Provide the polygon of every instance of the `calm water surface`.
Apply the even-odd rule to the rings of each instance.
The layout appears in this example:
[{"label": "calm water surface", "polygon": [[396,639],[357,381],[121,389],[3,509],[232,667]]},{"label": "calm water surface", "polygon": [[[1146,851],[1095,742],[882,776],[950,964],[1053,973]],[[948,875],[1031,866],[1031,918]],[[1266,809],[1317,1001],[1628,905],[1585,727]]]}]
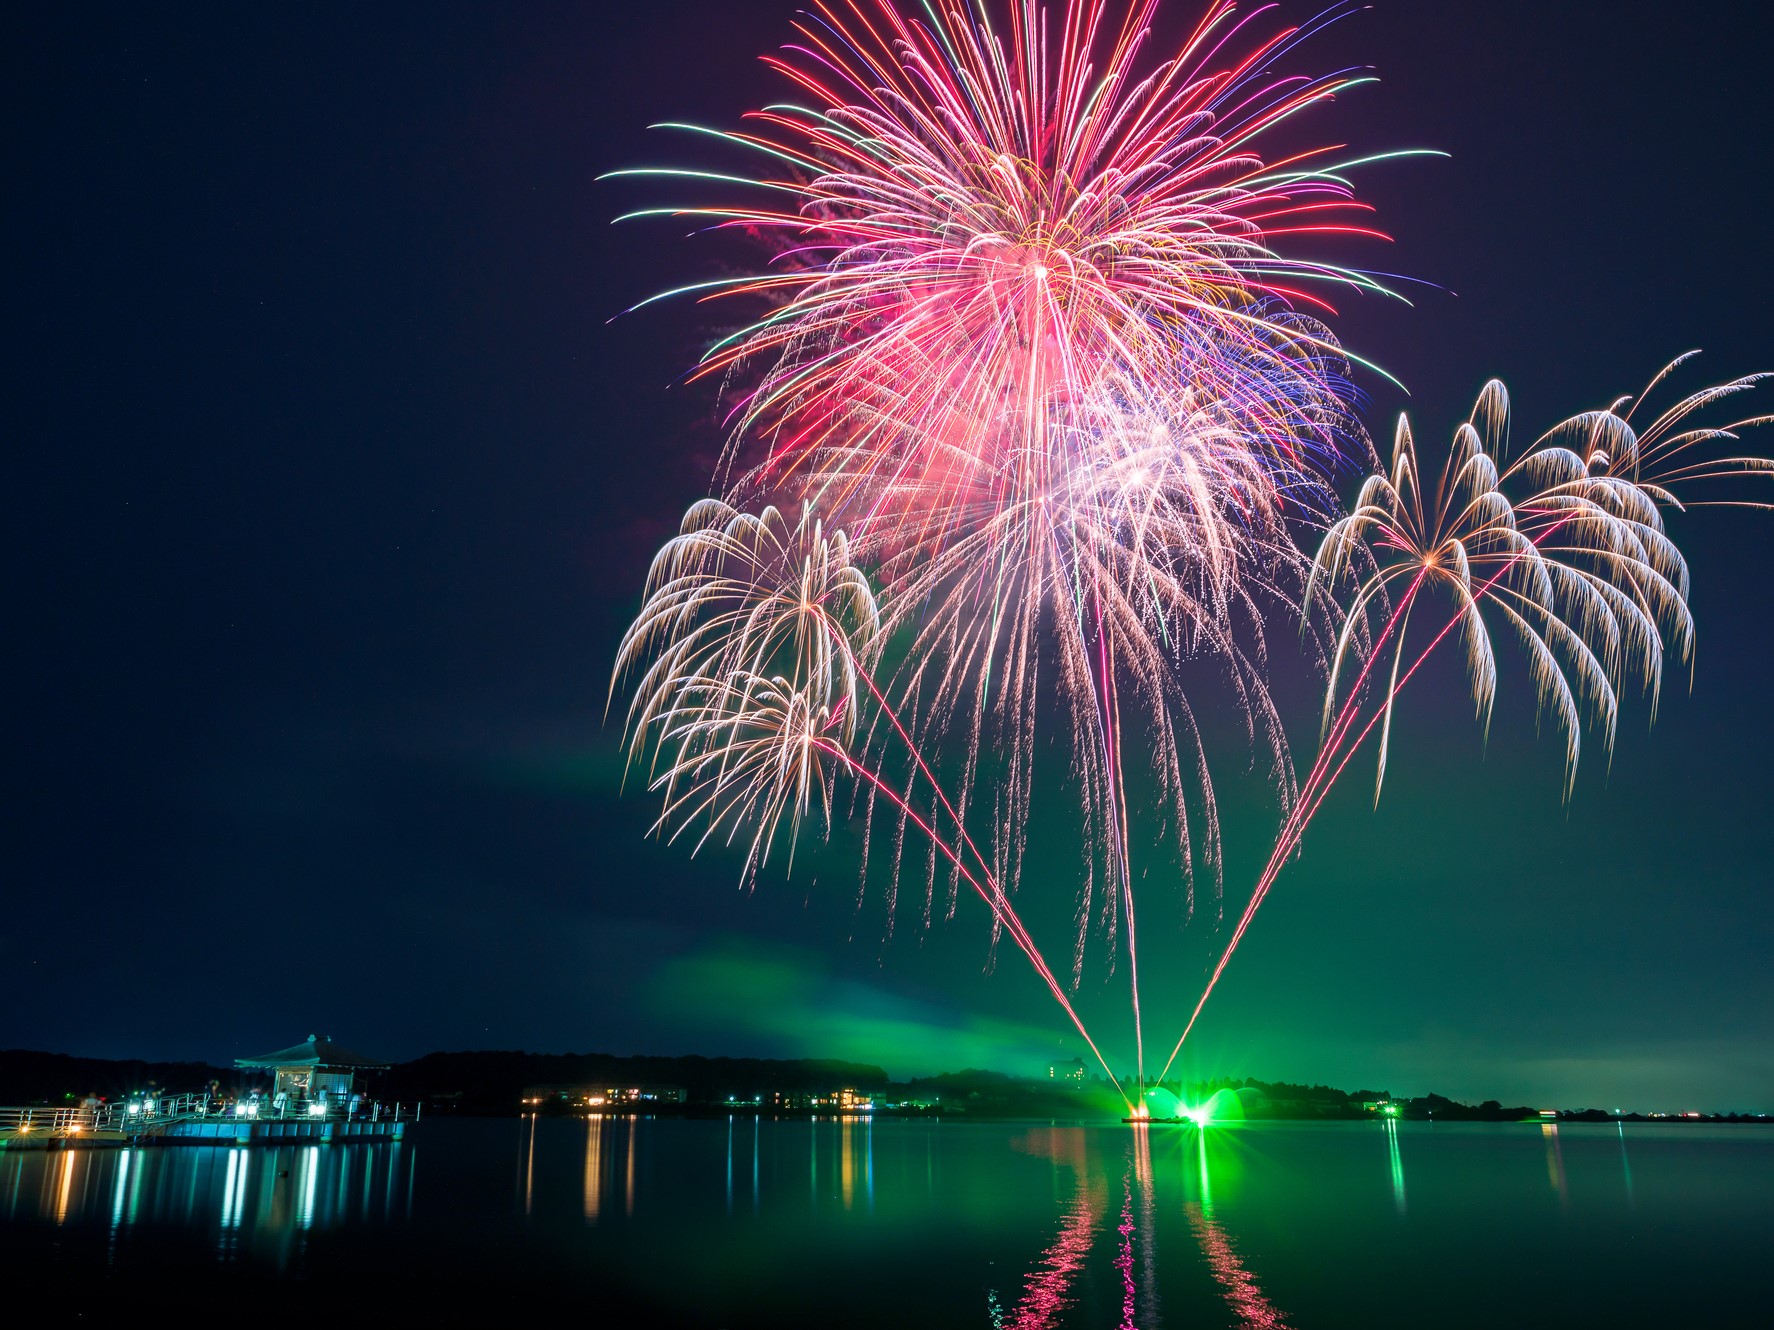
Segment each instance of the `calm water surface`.
[{"label": "calm water surface", "polygon": [[406,1143],[241,1149],[181,1147],[0,1153],[0,1266],[14,1291],[41,1281],[63,1312],[239,1305],[255,1321],[311,1318],[318,1298],[362,1314],[413,1313],[447,1324],[483,1300],[580,1306],[593,1323],[722,1326],[1197,1327],[1774,1325],[1765,1294],[1774,1257],[1774,1128],[1265,1124],[1211,1129],[918,1121],[692,1120],[427,1120]]}]

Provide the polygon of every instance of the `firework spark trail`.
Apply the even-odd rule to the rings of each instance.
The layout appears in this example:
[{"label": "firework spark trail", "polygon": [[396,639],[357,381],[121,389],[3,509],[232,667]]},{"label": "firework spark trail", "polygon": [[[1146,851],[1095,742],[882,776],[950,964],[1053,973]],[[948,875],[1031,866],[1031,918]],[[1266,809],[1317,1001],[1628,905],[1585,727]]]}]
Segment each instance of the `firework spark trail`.
[{"label": "firework spark trail", "polygon": [[[1310,821],[1336,781],[1374,728],[1390,717],[1392,704],[1409,680],[1448,635],[1468,618],[1464,607],[1447,622],[1400,677],[1395,669],[1382,703],[1333,768],[1329,764],[1336,756],[1338,746],[1359,713],[1360,691],[1387,638],[1407,620],[1409,609],[1423,586],[1424,576],[1420,572],[1412,581],[1371,650],[1356,681],[1279,836],[1253,894],[1159,1078],[1167,1074],[1257,912],[1286,862],[1299,844]],[[1512,552],[1476,595],[1477,599],[1496,588],[1516,560],[1532,557],[1524,552]],[[1568,515],[1549,528],[1540,538],[1548,539],[1576,517]]]},{"label": "firework spark trail", "polygon": [[1125,1093],[1017,914],[995,882],[989,892],[966,867],[961,857],[909,803],[875,773],[857,761],[840,747],[827,741],[814,741],[814,745],[845,764],[847,768],[881,794],[923,831],[929,840],[949,861],[992,912],[994,918],[1009,934],[1047,986],[1089,1047],[1124,1103],[1129,1103]]},{"label": "firework spark trail", "polygon": [[[968,833],[964,822],[866,667],[858,665],[855,673],[874,699],[896,735],[903,741],[919,773],[924,776],[939,803],[954,823],[959,839],[973,857],[991,889],[989,896],[961,863],[958,854],[938,837],[932,827],[874,773],[842,752],[837,753],[855,773],[919,826],[950,860],[991,909],[996,927],[1010,931],[1014,941],[1042,978],[1092,1050],[1126,1104],[1127,1098],[1054,976],[980,850]],[[1138,991],[1136,974],[1133,987],[1137,1031],[1138,1025]]]},{"label": "firework spark trail", "polygon": [[[1194,1009],[1177,1044],[1157,1078],[1159,1082],[1163,1081],[1218,980],[1278,871],[1277,864],[1286,857],[1281,847],[1290,840],[1296,845],[1319,801],[1313,797],[1325,767],[1353,715],[1352,708],[1361,694],[1361,689],[1386,640],[1407,609],[1420,583],[1420,579],[1412,583],[1380,635],[1375,640],[1343,710],[1328,737],[1277,840],[1276,846],[1227,947]],[[1301,821],[1299,812],[1309,804],[1310,808]]]},{"label": "firework spark trail", "polygon": [[901,739],[918,773],[924,776],[938,802],[954,823],[959,838],[993,886],[995,897],[1008,908],[1009,903],[995,877],[993,870],[966,829],[964,818],[955,808],[916,744],[866,667],[859,667],[857,674],[880,709],[878,714],[885,718],[895,735]]},{"label": "firework spark trail", "polygon": [[[1062,641],[1072,642],[1065,655],[1075,668],[1079,682],[1076,692],[1090,699],[1087,709],[1074,710],[1075,752],[1095,745],[1105,780],[1087,790],[1086,821],[1110,827],[1114,886],[1121,895],[1123,918],[1130,927],[1135,923],[1131,910],[1131,872],[1125,852],[1126,807],[1118,753],[1122,733],[1115,683],[1120,655],[1111,644],[1128,638],[1109,634],[1108,623],[1125,623],[1140,612],[1122,596],[1109,612],[1094,616],[1102,621],[1089,653],[1077,649],[1076,623],[1068,619],[1060,622]],[[943,649],[951,632],[957,636],[992,631],[961,597],[952,597],[937,607],[934,627],[927,627],[912,655],[922,662],[947,662],[947,671],[935,681],[932,689],[952,695],[957,686],[953,651]],[[1181,715],[1188,720],[1187,706],[1162,659],[1134,654],[1130,658],[1133,678],[1144,696],[1170,699],[1181,708]],[[1043,587],[1063,585],[1063,570],[1055,568],[1034,586],[1008,585],[994,599],[1016,604],[1018,614],[1028,614],[1028,603],[1043,604],[1048,597]],[[1179,795],[1176,826],[1181,834],[1187,827],[1189,814],[1180,805],[1181,780],[1177,744],[1160,730],[1156,745],[1171,789]],[[1277,773],[1284,771],[1278,723],[1252,663],[1239,667],[1253,671],[1240,682],[1248,682],[1247,697],[1256,697],[1255,707],[1275,736]],[[1215,628],[1211,640],[1216,653],[1231,661],[1240,661],[1239,649],[1228,632]],[[1022,766],[1032,746],[1025,732],[1017,738],[1010,774],[1013,781],[1026,780]],[[1137,966],[1137,937],[1130,937],[1130,970]],[[1082,923],[1088,920],[1088,883],[1080,914]],[[1188,594],[1172,577],[1169,584],[1181,595]],[[978,738],[975,730],[970,751],[977,752]],[[1194,629],[1208,636],[1198,619]],[[1074,954],[1074,982],[1080,957]],[[1249,586],[1235,592],[1249,595]],[[1192,739],[1199,754],[1199,737]],[[1284,797],[1292,794],[1290,781]]]},{"label": "firework spark trail", "polygon": [[[1359,693],[1354,691],[1339,716],[1329,744],[1323,748],[1279,837],[1251,898],[1171,1054],[1157,1079],[1162,1082],[1182,1047],[1279,872],[1303,836],[1306,827],[1338,775],[1381,718],[1382,711],[1375,714],[1327,779],[1324,775],[1339,738],[1353,720]],[[1416,596],[1420,583],[1413,583],[1388,625],[1388,633]],[[1375,640],[1374,649],[1357,683],[1358,690],[1386,638],[1384,633]],[[1402,678],[1391,683],[1388,697],[1394,697],[1422,661],[1422,656]],[[1430,649],[1461,621],[1457,614],[1433,641]]]},{"label": "firework spark trail", "polygon": [[[1430,543],[1418,544],[1395,527],[1384,543],[1421,563],[1372,648],[1324,743],[1241,918],[1160,1077],[1167,1073],[1270,888],[1336,780],[1377,724],[1388,726],[1397,696],[1444,639],[1459,626],[1467,629],[1469,662],[1490,664],[1490,648],[1476,617],[1479,604],[1496,603],[1531,646],[1542,703],[1556,697],[1567,734],[1567,798],[1574,775],[1578,723],[1569,688],[1556,673],[1546,638],[1555,637],[1572,653],[1612,739],[1615,699],[1610,676],[1636,654],[1654,715],[1663,657],[1659,638],[1666,625],[1688,659],[1694,630],[1686,604],[1688,571],[1679,551],[1663,534],[1658,505],[1683,508],[1670,486],[1774,471],[1774,461],[1734,456],[1675,466],[1672,462],[1697,444],[1738,437],[1734,431],[1770,422],[1764,414],[1719,427],[1687,426],[1694,411],[1752,387],[1767,375],[1748,376],[1689,395],[1662,413],[1641,435],[1630,420],[1652,390],[1688,355],[1662,370],[1639,397],[1618,399],[1608,410],[1575,416],[1550,430],[1499,475],[1470,423],[1455,438],[1461,478],[1477,466],[1482,483],[1447,528],[1440,497]],[[1469,579],[1468,548],[1505,529],[1513,538],[1522,515],[1530,522],[1526,538],[1508,540],[1495,572],[1475,589],[1461,581],[1462,605],[1401,676],[1399,669],[1408,614],[1445,549],[1458,554],[1462,579]],[[1375,714],[1337,757],[1357,716],[1366,678],[1395,631],[1398,636],[1390,682]],[[1493,425],[1507,418],[1507,395],[1495,381],[1481,395],[1473,420],[1485,413]],[[1539,489],[1511,506],[1496,487],[1518,475],[1537,481]],[[1543,599],[1507,589],[1504,578],[1523,565],[1531,569]],[[1420,504],[1408,431],[1401,420],[1400,455],[1412,464],[1394,475],[1409,475],[1411,499]],[[1475,672],[1474,689],[1482,716],[1488,717],[1491,671]],[[1551,601],[1560,592],[1582,615],[1573,631]],[[1540,613],[1546,632],[1536,634],[1518,606]],[[1460,523],[1476,512],[1484,518],[1459,541]],[[1715,502],[1762,509],[1770,505],[1734,498]],[[1578,434],[1582,452],[1571,452],[1558,441]],[[1335,561],[1338,527],[1325,540]],[[1601,638],[1601,658],[1586,643],[1591,635]],[[1387,574],[1380,570],[1366,586],[1382,585]],[[1338,528],[1360,522],[1364,506]],[[1386,728],[1382,729],[1381,769],[1384,773]]]},{"label": "firework spark trail", "polygon": [[[1263,243],[1273,235],[1375,233],[1322,214],[1361,209],[1324,148],[1265,165],[1251,144],[1304,109],[1364,80],[1345,73],[1313,80],[1275,75],[1278,58],[1338,11],[1305,28],[1285,28],[1230,69],[1208,69],[1242,27],[1226,0],[1212,4],[1177,56],[1137,72],[1157,3],[1127,5],[1121,33],[1103,41],[1104,3],[1067,4],[1058,60],[1047,60],[1045,17],[1026,0],[1014,2],[1008,51],[982,5],[960,5],[908,21],[889,4],[818,5],[795,25],[806,42],[766,61],[826,110],[781,104],[753,114],[764,134],[732,134],[680,125],[791,166],[792,179],[747,179],[691,169],[613,172],[749,184],[793,200],[795,207],[664,207],[627,215],[691,216],[783,238],[777,271],[685,287],[703,298],[770,292],[785,303],[711,350],[704,374],[762,355],[777,362],[740,405],[745,423],[785,409],[801,430],[773,447],[772,462],[786,469],[805,462],[831,415],[806,405],[852,402],[863,388],[943,417],[951,410],[928,390],[954,381],[991,383],[995,367],[1048,364],[1084,376],[1106,348],[1136,365],[1191,315],[1210,321],[1217,332],[1266,346],[1271,332],[1252,294],[1306,299],[1300,279],[1379,289],[1365,273],[1283,258]],[[909,352],[934,340],[976,348],[978,357],[944,369],[928,357],[911,361],[928,379],[883,383],[881,361],[903,373]],[[1062,337],[1050,358],[1025,335],[1036,318]],[[1001,327],[1005,311],[1021,316],[1021,330]],[[1000,336],[981,340],[981,328],[996,321]]]},{"label": "firework spark trail", "polygon": [[1118,856],[1116,868],[1122,894],[1129,968],[1129,982],[1136,1050],[1136,1075],[1140,1085],[1144,1083],[1143,1032],[1140,1003],[1137,936],[1131,870],[1126,842],[1127,815],[1123,787],[1119,777],[1120,733],[1107,636],[1098,617],[1098,657],[1101,673],[1100,717],[1104,748],[1104,770],[1110,786],[1118,798],[1107,809],[1111,818],[1110,837]]},{"label": "firework spark trail", "polygon": [[[1391,703],[1441,641],[1461,623],[1463,616],[1457,614],[1445,625],[1404,674],[1389,685],[1386,702],[1367,723],[1334,768],[1328,768],[1328,761],[1335,756],[1334,744],[1323,751],[1307,782],[1302,785],[1301,796],[1282,832],[1255,890],[1189,1019],[1158,1080],[1164,1079],[1273,883],[1303,837],[1306,827],[1342,771],[1385,715],[1385,706]],[[1339,717],[1339,727],[1353,723],[1358,698],[1352,695]],[[1419,591],[1415,583],[1400,607],[1400,612]],[[1377,638],[1375,658],[1383,640]]]},{"label": "firework spark trail", "polygon": [[984,882],[909,800],[850,752],[863,696],[885,702],[858,650],[879,633],[879,616],[866,579],[852,561],[847,536],[811,518],[791,527],[773,507],[754,517],[717,501],[702,501],[688,509],[680,530],[655,559],[642,609],[622,642],[611,687],[629,672],[640,676],[629,709],[631,762],[652,743],[651,789],[664,791],[665,805],[654,830],[676,824],[672,839],[705,818],[700,846],[727,823],[731,840],[745,822],[756,822],[745,871],[761,867],[783,822],[791,827],[790,863],[803,821],[817,800],[830,827],[833,771],[820,757],[840,763],[918,827],[990,909],[997,929],[1009,932],[1119,1089],[1113,1073],[965,828],[963,813],[952,805],[889,707],[885,712],[978,863]]},{"label": "firework spark trail", "polygon": [[[705,843],[723,821],[736,826],[754,818],[766,829],[788,815],[798,829],[815,790],[820,793],[830,823],[829,779],[810,758],[816,753],[832,758],[884,796],[925,834],[933,848],[949,860],[1024,954],[1094,1054],[1124,1103],[1128,1098],[1023,924],[994,881],[989,889],[967,868],[961,856],[906,799],[830,737],[842,718],[810,706],[799,693],[782,691],[781,681],[741,677],[730,681],[684,680],[681,689],[683,700],[660,710],[660,747],[677,744],[678,755],[651,786],[667,792],[666,806],[654,829],[678,822],[681,830],[705,816],[709,825],[698,844]],[[759,831],[767,846],[769,832]]]}]

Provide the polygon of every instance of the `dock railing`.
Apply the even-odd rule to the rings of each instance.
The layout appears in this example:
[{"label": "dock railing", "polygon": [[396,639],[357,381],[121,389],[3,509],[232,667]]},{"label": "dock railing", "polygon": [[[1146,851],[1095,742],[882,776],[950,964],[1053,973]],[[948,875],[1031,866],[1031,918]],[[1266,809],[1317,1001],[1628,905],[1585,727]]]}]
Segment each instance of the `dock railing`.
[{"label": "dock railing", "polygon": [[208,1119],[255,1121],[371,1122],[419,1120],[423,1105],[344,1099],[274,1101],[269,1099],[223,1100],[203,1093],[173,1096],[140,1096],[93,1105],[65,1106],[0,1106],[0,1141],[63,1140],[98,1134],[121,1135],[136,1138],[157,1135],[172,1123]]},{"label": "dock railing", "polygon": [[17,1107],[0,1107],[0,1137],[26,1137],[38,1135],[46,1139],[62,1138],[94,1129],[96,1115],[92,1110],[76,1107],[21,1106]]},{"label": "dock railing", "polygon": [[261,1120],[296,1120],[339,1121],[352,1120],[369,1122],[418,1120],[423,1105],[398,1102],[392,1104],[363,1100],[354,1103],[342,1099],[314,1100],[286,1100],[282,1102],[261,1099],[257,1101],[237,1101],[226,1111],[235,1116]]},{"label": "dock railing", "polygon": [[83,1111],[92,1114],[91,1130],[139,1135],[149,1134],[171,1122],[215,1115],[218,1101],[205,1094],[194,1093],[174,1096],[143,1096],[100,1104],[97,1108]]}]

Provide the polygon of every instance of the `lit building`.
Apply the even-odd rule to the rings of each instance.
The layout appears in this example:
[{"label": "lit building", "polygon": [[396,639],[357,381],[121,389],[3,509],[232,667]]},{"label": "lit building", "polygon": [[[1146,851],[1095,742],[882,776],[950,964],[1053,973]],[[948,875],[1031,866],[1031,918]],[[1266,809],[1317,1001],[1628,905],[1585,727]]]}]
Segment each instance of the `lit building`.
[{"label": "lit building", "polygon": [[685,1103],[688,1097],[687,1088],[677,1085],[651,1084],[631,1084],[612,1087],[605,1083],[590,1085],[562,1086],[557,1084],[525,1087],[521,1102],[527,1106],[538,1106],[548,1103],[570,1110],[578,1109],[625,1108],[648,1105]]},{"label": "lit building", "polygon": [[1075,1085],[1082,1085],[1085,1077],[1085,1066],[1081,1059],[1074,1059],[1063,1062],[1055,1061],[1048,1065],[1048,1078],[1052,1081]]},{"label": "lit building", "polygon": [[236,1059],[236,1066],[244,1070],[269,1070],[274,1072],[273,1098],[282,1094],[290,1102],[349,1099],[357,1088],[356,1077],[359,1072],[386,1070],[391,1065],[339,1047],[327,1037],[311,1035],[305,1043],[256,1057]]},{"label": "lit building", "polygon": [[816,1094],[811,1097],[811,1104],[814,1109],[841,1113],[864,1113],[873,1111],[874,1103],[872,1095],[847,1087],[823,1094]]},{"label": "lit building", "polygon": [[655,1103],[684,1103],[688,1097],[685,1087],[673,1085],[643,1085],[584,1090],[582,1097],[588,1107],[627,1107]]}]

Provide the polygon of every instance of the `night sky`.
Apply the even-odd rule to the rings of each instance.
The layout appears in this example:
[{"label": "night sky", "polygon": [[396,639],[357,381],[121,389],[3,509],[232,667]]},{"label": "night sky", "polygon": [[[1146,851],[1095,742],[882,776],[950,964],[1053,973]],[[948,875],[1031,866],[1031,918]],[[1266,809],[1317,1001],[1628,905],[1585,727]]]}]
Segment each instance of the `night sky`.
[{"label": "night sky", "polygon": [[[647,124],[665,117],[725,125],[778,90],[755,57],[787,37],[792,0],[638,5],[7,7],[3,51],[6,122],[7,713],[0,1047],[220,1061],[320,1033],[395,1059],[448,1047],[857,1056],[900,1076],[973,1064],[1023,1071],[1080,1046],[1013,953],[987,975],[983,911],[884,940],[878,900],[858,906],[851,841],[742,895],[734,861],[643,840],[653,800],[619,793],[618,733],[602,720],[611,657],[654,548],[708,484],[719,437],[713,388],[680,377],[723,324],[687,303],[611,318],[652,292],[723,271],[744,256],[671,223],[608,223],[662,191],[599,172],[695,157]],[[1772,514],[1707,510],[1674,525],[1693,566],[1700,641],[1692,695],[1674,670],[1656,728],[1629,702],[1611,772],[1592,743],[1567,808],[1556,740],[1538,741],[1521,659],[1508,653],[1488,750],[1471,721],[1457,661],[1403,699],[1384,800],[1371,809],[1371,764],[1357,762],[1285,873],[1204,1016],[1186,1070],[1577,1106],[1774,1110],[1774,908],[1767,859]],[[1310,138],[1452,154],[1375,167],[1357,181],[1397,243],[1340,248],[1337,259],[1424,279],[1413,307],[1343,297],[1339,334],[1404,381],[1420,440],[1439,445],[1492,374],[1511,385],[1519,437],[1641,386],[1667,358],[1696,346],[1708,352],[1684,387],[1774,366],[1767,137],[1774,15],[1747,6],[1559,3],[1382,3],[1310,45],[1297,67],[1373,64],[1383,81],[1314,114]],[[1151,1041],[1173,1041],[1222,935],[1210,900],[1188,928],[1169,893],[1141,921]],[[1273,832],[1274,806],[1235,744],[1216,756],[1229,838],[1226,911],[1235,918]],[[1023,886],[1040,935],[1065,958],[1075,855],[1050,844]],[[1120,1059],[1130,1056],[1123,980],[1091,968],[1080,1006]],[[1405,398],[1370,375],[1367,423],[1383,439]],[[1302,746],[1316,723],[1303,689],[1287,719]]]}]

